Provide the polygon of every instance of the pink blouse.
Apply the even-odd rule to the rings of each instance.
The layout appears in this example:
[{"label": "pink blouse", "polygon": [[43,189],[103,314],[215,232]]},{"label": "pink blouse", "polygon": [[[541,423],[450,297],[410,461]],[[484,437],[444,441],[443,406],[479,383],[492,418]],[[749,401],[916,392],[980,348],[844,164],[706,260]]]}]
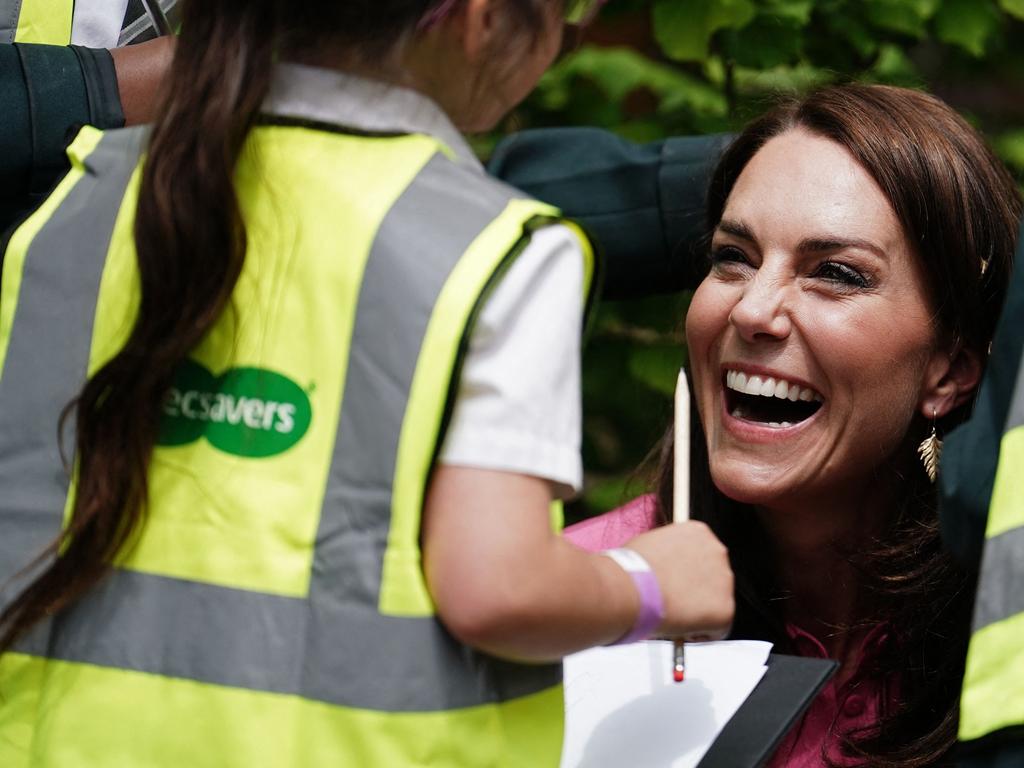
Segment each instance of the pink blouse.
[{"label": "pink blouse", "polygon": [[[885,626],[877,626],[865,636],[859,647],[853,674],[846,680],[840,681],[833,677],[814,700],[802,720],[787,734],[766,768],[817,768],[826,764],[823,758],[824,753],[838,765],[855,764],[840,757],[841,736],[855,729],[873,725],[879,720],[887,707],[898,704],[898,687],[894,682],[862,677],[858,671],[877,655],[891,635]],[[565,537],[584,550],[595,551],[622,546],[635,536],[655,527],[656,507],[654,495],[645,495],[604,515],[589,519],[565,529]],[[824,644],[810,633],[794,625],[787,625],[786,630],[799,656],[829,658]]]}]

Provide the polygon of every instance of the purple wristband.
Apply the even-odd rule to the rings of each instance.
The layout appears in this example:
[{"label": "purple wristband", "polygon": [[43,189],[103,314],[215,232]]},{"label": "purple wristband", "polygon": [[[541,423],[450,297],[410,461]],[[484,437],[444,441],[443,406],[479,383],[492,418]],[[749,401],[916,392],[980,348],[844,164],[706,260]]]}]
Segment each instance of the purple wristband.
[{"label": "purple wristband", "polygon": [[640,599],[640,609],[633,626],[624,636],[610,645],[626,644],[649,639],[664,620],[665,614],[661,591],[654,573],[645,559],[635,551],[627,548],[620,548],[601,552],[613,560],[631,576]]}]

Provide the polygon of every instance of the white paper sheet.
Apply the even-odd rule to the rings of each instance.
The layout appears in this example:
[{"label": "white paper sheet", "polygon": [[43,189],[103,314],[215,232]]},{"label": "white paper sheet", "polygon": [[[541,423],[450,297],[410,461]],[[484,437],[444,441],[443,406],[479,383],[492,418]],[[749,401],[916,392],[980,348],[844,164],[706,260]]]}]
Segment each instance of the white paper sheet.
[{"label": "white paper sheet", "polygon": [[764,675],[771,643],[752,641],[732,641],[686,645],[686,681],[679,684],[672,682],[672,644],[661,640],[608,648],[597,648],[569,656],[564,660],[566,727],[561,767],[566,768],[688,768],[696,766],[720,732]]}]

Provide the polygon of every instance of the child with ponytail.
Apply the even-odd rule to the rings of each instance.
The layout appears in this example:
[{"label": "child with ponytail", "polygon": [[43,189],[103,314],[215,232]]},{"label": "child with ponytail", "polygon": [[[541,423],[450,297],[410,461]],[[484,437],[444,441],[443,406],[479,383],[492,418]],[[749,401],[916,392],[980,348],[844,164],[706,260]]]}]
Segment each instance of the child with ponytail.
[{"label": "child with ponytail", "polygon": [[558,764],[561,730],[560,657],[590,646],[652,636],[720,636],[732,620],[732,581],[725,550],[704,525],[695,522],[642,534],[611,557],[581,552],[558,537],[551,504],[580,489],[579,336],[596,268],[587,238],[554,210],[486,177],[458,131],[489,129],[530,90],[558,52],[564,21],[584,21],[597,3],[554,0],[190,1],[156,123],[150,131],[82,132],[71,147],[72,170],[45,204],[13,235],[5,255],[0,307],[0,762],[8,768],[119,766],[534,766]]}]

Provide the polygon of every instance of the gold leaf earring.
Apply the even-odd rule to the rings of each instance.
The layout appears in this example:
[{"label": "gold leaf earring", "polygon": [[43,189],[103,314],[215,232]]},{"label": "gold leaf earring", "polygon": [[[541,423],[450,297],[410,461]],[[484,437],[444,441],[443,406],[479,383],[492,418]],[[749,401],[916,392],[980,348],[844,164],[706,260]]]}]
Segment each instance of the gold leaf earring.
[{"label": "gold leaf earring", "polygon": [[933,420],[930,435],[923,440],[918,447],[918,451],[927,474],[932,483],[936,482],[938,467],[942,449],[942,441],[937,435],[935,419],[935,410],[933,407]]}]

